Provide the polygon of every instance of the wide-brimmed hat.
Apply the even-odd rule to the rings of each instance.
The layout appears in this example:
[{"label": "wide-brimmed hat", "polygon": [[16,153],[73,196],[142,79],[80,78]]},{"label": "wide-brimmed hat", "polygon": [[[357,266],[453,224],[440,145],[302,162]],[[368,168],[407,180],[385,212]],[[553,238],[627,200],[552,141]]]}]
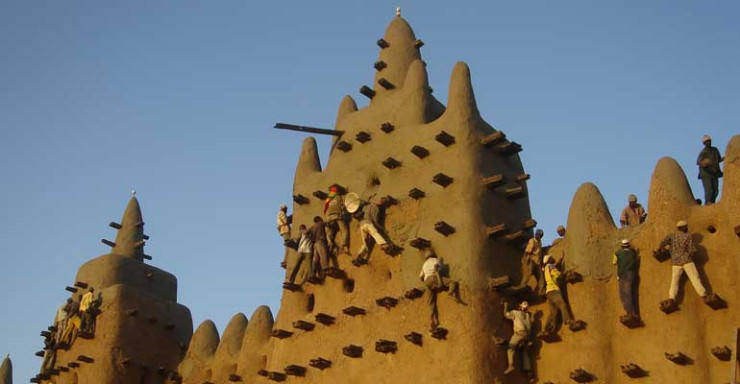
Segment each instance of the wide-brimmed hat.
[{"label": "wide-brimmed hat", "polygon": [[629,194],[631,195],[628,195],[628,201],[631,202],[637,202],[637,196],[633,194]]},{"label": "wide-brimmed hat", "polygon": [[628,239],[625,239],[621,240],[621,245],[622,247],[626,247],[630,245],[630,243]]},{"label": "wide-brimmed hat", "polygon": [[677,222],[676,225],[677,228],[686,227],[688,226],[688,224],[686,220],[681,220]]},{"label": "wide-brimmed hat", "polygon": [[356,193],[352,192],[349,192],[344,198],[344,202],[346,209],[349,213],[354,213],[359,209],[360,205],[361,202],[359,197]]},{"label": "wide-brimmed hat", "polygon": [[706,134],[704,135],[703,135],[702,139],[702,143],[709,141],[713,140],[712,139],[710,135]]}]

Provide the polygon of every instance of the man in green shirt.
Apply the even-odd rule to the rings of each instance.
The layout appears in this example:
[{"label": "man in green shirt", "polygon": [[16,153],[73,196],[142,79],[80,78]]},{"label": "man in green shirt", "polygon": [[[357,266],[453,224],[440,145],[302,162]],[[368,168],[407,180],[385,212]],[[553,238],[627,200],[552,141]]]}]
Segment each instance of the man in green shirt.
[{"label": "man in green shirt", "polygon": [[637,253],[631,248],[630,243],[626,238],[621,241],[621,248],[615,254],[613,258],[612,263],[617,266],[617,275],[620,300],[626,313],[627,317],[637,320],[639,316],[637,312],[635,292],[635,284],[637,279],[638,259]]},{"label": "man in green shirt", "polygon": [[723,174],[720,168],[720,164],[724,159],[717,148],[712,146],[710,135],[704,135],[702,139],[704,146],[697,159],[697,164],[699,167],[699,177],[702,181],[705,194],[705,205],[709,205],[715,203],[719,192],[719,179]]}]

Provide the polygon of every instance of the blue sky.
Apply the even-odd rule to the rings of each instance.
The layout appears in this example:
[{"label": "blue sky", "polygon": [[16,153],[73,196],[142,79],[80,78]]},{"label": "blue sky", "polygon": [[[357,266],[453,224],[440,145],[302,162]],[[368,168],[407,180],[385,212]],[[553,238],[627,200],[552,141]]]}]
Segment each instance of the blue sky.
[{"label": "blue sky", "polygon": [[[279,203],[289,201],[295,164],[303,135],[270,129],[278,121],[332,128],[339,102],[346,93],[365,105],[359,86],[372,83],[379,39],[398,4],[424,45],[422,51],[436,96],[445,102],[450,71],[457,60],[470,64],[479,108],[489,123],[524,145],[523,164],[532,177],[529,186],[533,214],[551,239],[556,225],[565,222],[571,198],[581,182],[596,182],[616,216],[631,192],[646,200],[651,172],[660,156],[673,156],[684,166],[695,194],[702,195],[694,164],[703,133],[711,133],[721,152],[740,124],[740,22],[740,2],[630,1],[615,3],[584,1],[482,1],[478,2],[400,1],[249,2],[245,1],[32,1],[0,0],[0,180],[0,202],[0,287],[3,309],[0,331],[0,354],[11,353],[18,383],[35,374],[41,361],[32,354],[42,346],[37,333],[49,324],[80,264],[107,251],[98,239],[116,236],[106,223],[120,218],[132,188],[137,188],[150,239],[146,252],[154,256],[153,264],[179,276],[179,301],[191,308],[195,325],[210,317],[222,329],[235,312],[250,314],[260,303],[278,309],[282,271],[277,265],[283,253],[273,220]],[[328,139],[319,139],[325,161]]]}]

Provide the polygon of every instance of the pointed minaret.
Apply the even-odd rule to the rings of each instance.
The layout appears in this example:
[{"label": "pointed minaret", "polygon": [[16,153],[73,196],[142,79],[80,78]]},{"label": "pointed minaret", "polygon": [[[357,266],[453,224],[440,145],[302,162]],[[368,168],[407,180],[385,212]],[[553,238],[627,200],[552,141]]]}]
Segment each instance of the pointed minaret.
[{"label": "pointed minaret", "polygon": [[143,229],[144,224],[138,200],[133,196],[130,200],[125,210],[119,227],[114,246],[111,253],[143,261],[144,257],[144,253],[143,248],[145,244],[145,237]]},{"label": "pointed minaret", "polygon": [[268,306],[259,306],[253,313],[245,330],[238,360],[238,373],[244,377],[254,377],[259,370],[265,369],[266,357],[269,353],[268,346],[270,342],[274,319],[271,311]]},{"label": "pointed minaret", "polygon": [[650,185],[648,202],[649,212],[647,221],[652,224],[651,229],[662,232],[673,229],[677,220],[687,219],[691,207],[696,205],[686,175],[676,160],[669,157],[663,157],[658,162],[653,172]]},{"label": "pointed minaret", "polygon": [[335,122],[335,126],[339,124],[341,120],[342,120],[352,113],[357,111],[357,105],[354,99],[349,95],[345,95],[339,105],[337,114]]},{"label": "pointed minaret", "polygon": [[7,354],[0,366],[0,384],[12,384],[12,362]]},{"label": "pointed minaret", "polygon": [[568,236],[568,241],[566,245],[566,251],[568,267],[578,267],[580,272],[590,276],[599,277],[607,276],[613,271],[609,258],[605,258],[599,251],[600,242],[604,241],[616,243],[617,230],[607,205],[599,189],[593,183],[585,183],[578,188],[572,201],[567,220]]},{"label": "pointed minaret", "polygon": [[238,313],[231,318],[225,329],[221,338],[220,343],[215,353],[211,368],[214,373],[214,382],[227,382],[230,375],[236,373],[236,369],[237,361],[241,351],[244,334],[248,323],[246,316],[242,313]]},{"label": "pointed minaret", "polygon": [[412,62],[421,58],[419,49],[420,43],[416,38],[413,31],[407,21],[397,14],[387,28],[383,40],[385,44],[381,45],[381,49],[378,63],[382,62],[384,66],[376,72],[373,88],[376,94],[376,98],[381,98],[390,92],[404,87],[404,82],[408,69]]},{"label": "pointed minaret", "polygon": [[724,165],[724,179],[722,187],[721,201],[734,205],[740,203],[740,134],[732,137],[727,146],[724,154],[725,158]]},{"label": "pointed minaret", "polygon": [[403,90],[403,98],[404,106],[397,113],[396,120],[399,126],[424,124],[437,117],[432,113],[430,88],[429,88],[427,71],[424,62],[420,60],[414,60],[409,67],[406,77]]},{"label": "pointed minaret", "polygon": [[458,62],[453,69],[450,80],[447,109],[444,115],[450,118],[457,122],[462,123],[467,122],[476,123],[481,119],[475,98],[471,79],[470,70],[467,64],[463,62]]},{"label": "pointed minaret", "polygon": [[310,179],[312,175],[322,172],[321,165],[318,153],[317,144],[314,137],[308,137],[304,139],[295,173],[294,184],[297,185],[301,184],[305,179]]},{"label": "pointed minaret", "polygon": [[215,325],[212,320],[206,320],[200,324],[192,337],[187,352],[178,369],[179,373],[183,377],[183,381],[188,383],[193,382],[203,382],[211,379],[211,372],[209,368],[219,344],[219,335]]}]

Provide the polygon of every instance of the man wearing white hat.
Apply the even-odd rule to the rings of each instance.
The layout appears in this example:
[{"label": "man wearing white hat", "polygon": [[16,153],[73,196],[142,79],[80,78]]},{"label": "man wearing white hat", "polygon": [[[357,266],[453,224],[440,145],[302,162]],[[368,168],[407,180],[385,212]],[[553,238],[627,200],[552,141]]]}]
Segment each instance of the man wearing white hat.
[{"label": "man wearing white hat", "polygon": [[719,192],[719,180],[723,175],[719,165],[724,159],[717,148],[712,146],[711,137],[705,134],[702,138],[704,146],[699,155],[696,162],[699,167],[699,174],[698,178],[702,180],[705,196],[705,205],[714,204]]},{"label": "man wearing white hat", "polygon": [[519,350],[523,371],[530,373],[531,369],[528,347],[531,343],[530,337],[532,326],[532,316],[528,309],[528,301],[522,301],[519,305],[518,309],[510,309],[507,302],[504,306],[504,314],[505,318],[512,320],[514,332],[509,341],[507,352],[508,366],[504,373],[506,376],[515,370],[514,363],[516,350]]},{"label": "man wearing white hat", "polygon": [[634,290],[637,277],[638,261],[637,253],[631,248],[629,240],[623,239],[621,242],[621,249],[616,252],[611,263],[617,266],[617,275],[619,290],[619,296],[627,317],[634,319],[640,319],[637,312],[636,299]]},{"label": "man wearing white hat", "polygon": [[[286,246],[289,245],[291,228],[290,226],[291,218],[287,214],[287,207],[285,204],[281,204],[278,211],[277,216],[277,230],[280,235],[283,239],[283,241]],[[280,264],[282,268],[287,268],[287,264],[286,260],[287,256],[287,248],[283,258]]]},{"label": "man wearing white hat", "polygon": [[431,326],[430,331],[433,331],[440,325],[437,304],[437,294],[447,288],[449,295],[453,297],[457,303],[462,303],[459,290],[459,283],[446,277],[442,277],[442,263],[435,253],[431,248],[426,248],[423,252],[425,259],[420,272],[419,277],[424,284],[428,291],[427,302],[431,311]]},{"label": "man wearing white hat", "polygon": [[637,196],[631,193],[628,197],[628,204],[623,210],[620,216],[620,222],[622,227],[633,226],[637,225],[643,222],[647,215],[642,205],[637,202]]},{"label": "man wearing white hat", "polygon": [[662,241],[660,246],[670,252],[672,264],[672,277],[669,292],[669,299],[674,304],[678,292],[681,275],[685,272],[692,284],[698,295],[703,298],[707,297],[707,292],[702,283],[695,265],[693,261],[693,257],[696,252],[696,248],[692,239],[688,231],[688,225],[685,220],[681,220],[676,223],[677,231],[669,235]]},{"label": "man wearing white hat", "polygon": [[290,240],[290,220],[287,214],[287,206],[281,203],[277,216],[277,229],[281,237],[286,241]]},{"label": "man wearing white hat", "polygon": [[557,317],[559,313],[564,324],[570,327],[574,322],[573,318],[569,311],[560,291],[559,281],[561,273],[556,265],[553,257],[548,254],[543,257],[543,272],[546,284],[546,297],[549,307],[549,312],[545,328],[545,333],[553,333],[556,328]]}]

